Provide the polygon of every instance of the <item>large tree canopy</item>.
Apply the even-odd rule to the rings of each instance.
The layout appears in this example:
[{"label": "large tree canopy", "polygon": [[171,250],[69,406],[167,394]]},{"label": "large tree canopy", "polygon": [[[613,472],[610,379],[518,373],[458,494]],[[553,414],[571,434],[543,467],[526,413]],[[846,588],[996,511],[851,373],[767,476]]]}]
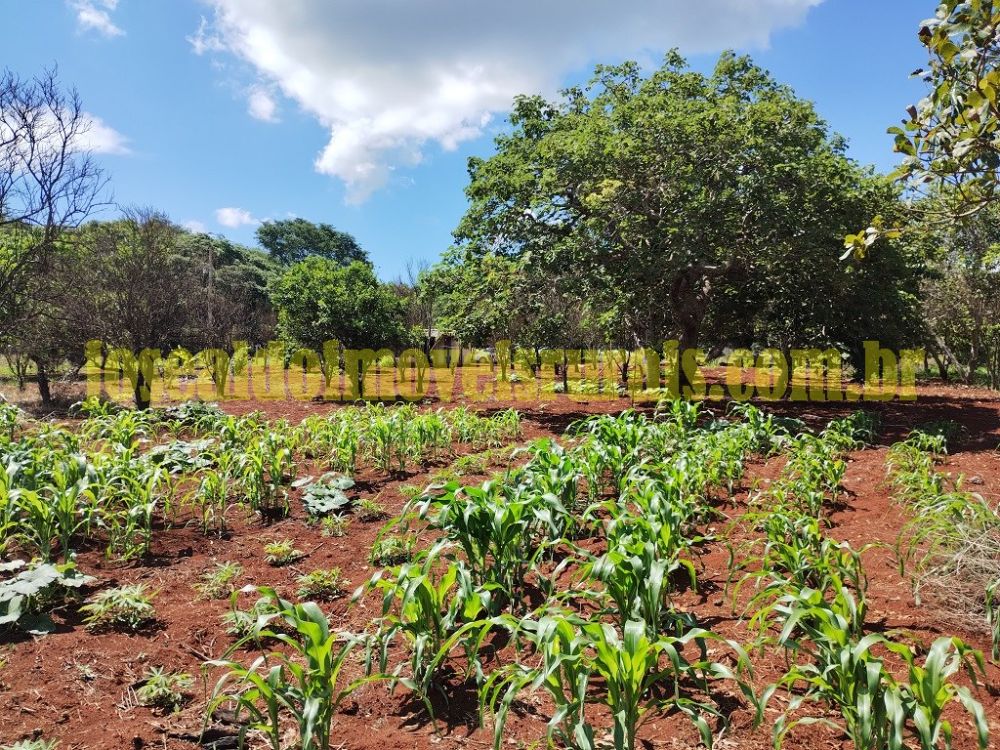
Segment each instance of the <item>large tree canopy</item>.
[{"label": "large tree canopy", "polygon": [[257,229],[257,239],[260,244],[277,262],[286,265],[298,262],[310,256],[318,256],[346,265],[354,261],[368,261],[368,256],[352,235],[338,230],[328,224],[316,224],[301,218],[290,219],[264,223]]},{"label": "large tree canopy", "polygon": [[[536,96],[517,99],[509,132],[498,137],[496,156],[470,160],[469,209],[455,235],[468,256],[506,255],[545,269],[546,274],[573,279],[580,296],[605,302],[632,344],[655,344],[676,333],[685,347],[697,346],[710,308],[722,289],[770,277],[770,269],[785,269],[773,279],[777,284],[794,275],[794,285],[759,291],[792,305],[853,304],[857,298],[829,299],[828,279],[815,270],[835,268],[846,230],[896,202],[891,189],[845,157],[843,139],[831,136],[814,108],[745,57],[723,54],[712,76],[693,72],[677,54],[669,53],[662,67],[645,78],[635,63],[599,68],[587,89],[569,89],[557,103]],[[892,277],[880,281],[892,290]]]},{"label": "large tree canopy", "polygon": [[278,315],[278,330],[283,339],[289,343],[322,353],[325,341],[336,340],[345,347],[355,349],[388,347],[395,348],[409,342],[410,338],[404,319],[403,305],[390,286],[379,281],[370,265],[357,261],[345,266],[327,258],[311,257],[292,266],[274,281],[271,288],[271,298]]}]

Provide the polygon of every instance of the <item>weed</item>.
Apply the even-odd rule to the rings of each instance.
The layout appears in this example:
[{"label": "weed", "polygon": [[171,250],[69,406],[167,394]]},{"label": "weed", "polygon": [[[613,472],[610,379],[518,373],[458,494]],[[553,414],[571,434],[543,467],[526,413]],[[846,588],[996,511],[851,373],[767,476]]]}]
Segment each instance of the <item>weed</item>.
[{"label": "weed", "polygon": [[388,514],[384,505],[374,499],[365,498],[358,501],[355,513],[359,520],[366,523],[381,521],[388,518]]},{"label": "weed", "polygon": [[229,596],[234,590],[234,582],[243,574],[243,567],[238,563],[226,561],[221,563],[216,563],[215,567],[202,573],[199,582],[193,586],[201,599],[223,599]]},{"label": "weed", "polygon": [[387,535],[377,539],[370,552],[369,559],[374,565],[387,566],[397,565],[410,559],[415,541],[412,537],[397,535]]},{"label": "weed", "polygon": [[297,578],[296,582],[298,586],[297,595],[300,599],[315,599],[326,601],[339,597],[343,595],[345,582],[340,567],[330,569],[317,569]]},{"label": "weed", "polygon": [[288,539],[269,543],[264,546],[265,557],[265,561],[269,564],[276,567],[287,565],[304,557],[306,554],[294,547],[294,542]]},{"label": "weed", "polygon": [[321,534],[326,537],[345,537],[351,520],[342,515],[330,515],[322,518],[320,521]]},{"label": "weed", "polygon": [[147,595],[147,587],[143,584],[135,584],[103,590],[89,599],[87,604],[81,607],[81,611],[87,613],[85,620],[89,631],[123,630],[135,632],[151,623],[155,617],[155,611],[151,601],[153,595]]},{"label": "weed", "polygon": [[144,683],[136,692],[140,705],[157,708],[167,711],[177,711],[187,700],[185,692],[193,686],[193,680],[190,675],[185,673],[169,672],[161,668],[153,668],[147,671],[144,678]]}]

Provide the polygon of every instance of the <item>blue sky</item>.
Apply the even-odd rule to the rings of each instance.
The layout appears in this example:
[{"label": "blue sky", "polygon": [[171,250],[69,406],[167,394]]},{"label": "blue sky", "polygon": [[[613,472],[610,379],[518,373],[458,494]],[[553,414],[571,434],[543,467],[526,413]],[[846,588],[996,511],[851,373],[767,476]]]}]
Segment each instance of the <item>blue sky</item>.
[{"label": "blue sky", "polygon": [[696,67],[709,69],[719,51],[730,46],[746,52],[818,107],[833,129],[849,137],[852,157],[887,171],[895,164],[886,130],[923,91],[907,74],[925,62],[915,34],[919,21],[933,12],[933,1],[891,0],[633,0],[615,4],[592,0],[511,0],[503,6],[460,0],[153,0],[0,0],[3,4],[2,65],[25,77],[58,63],[61,79],[77,87],[94,122],[92,145],[112,178],[114,197],[121,204],[153,205],[176,220],[253,245],[254,221],[297,216],[327,222],[356,235],[385,279],[396,278],[410,261],[434,261],[446,247],[465,206],[466,158],[491,153],[493,137],[513,92],[554,92],[559,86],[584,79],[593,63],[635,58],[654,61],[668,46],[678,45]]}]

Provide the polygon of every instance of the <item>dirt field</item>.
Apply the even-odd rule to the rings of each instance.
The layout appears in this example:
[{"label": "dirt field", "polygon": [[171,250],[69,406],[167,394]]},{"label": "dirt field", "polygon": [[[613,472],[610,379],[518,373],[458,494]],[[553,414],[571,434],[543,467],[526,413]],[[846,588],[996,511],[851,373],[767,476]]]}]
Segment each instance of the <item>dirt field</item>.
[{"label": "dirt field", "polygon": [[[198,600],[192,586],[213,562],[236,561],[245,569],[240,584],[268,585],[291,597],[297,576],[315,568],[340,567],[354,588],[372,576],[367,554],[382,524],[352,521],[344,538],[327,538],[305,523],[305,514],[293,493],[292,516],[266,528],[233,515],[233,531],[227,539],[207,538],[192,524],[157,531],[151,559],[123,567],[107,561],[97,549],[80,554],[80,568],[107,583],[146,583],[156,592],[157,627],[138,635],[88,634],[77,615],[63,612],[57,632],[43,639],[22,639],[0,645],[0,744],[31,736],[60,739],[60,750],[187,749],[198,747],[207,695],[215,681],[200,679],[202,661],[220,656],[232,643],[219,624],[228,602]],[[420,704],[402,691],[390,696],[383,685],[367,686],[355,694],[334,722],[334,745],[349,748],[489,748],[492,731],[479,728],[475,687],[454,680],[438,707],[436,729]],[[947,418],[966,426],[967,435],[941,468],[967,477],[973,489],[996,506],[1000,501],[1000,395],[986,391],[942,386],[921,386],[918,402],[866,405],[882,414],[884,445],[901,438],[913,425]],[[958,635],[988,655],[989,634],[928,602],[918,608],[888,549],[875,548],[863,557],[870,580],[870,628],[902,634],[909,642],[926,645],[939,635]],[[830,535],[858,547],[871,543],[893,544],[906,516],[890,499],[885,482],[885,446],[852,453],[845,480],[846,505],[834,514]],[[698,550],[699,589],[684,593],[679,601],[705,625],[730,638],[746,643],[747,633],[726,592],[728,548],[721,538]],[[618,412],[631,406],[626,400],[588,404],[559,399],[545,404],[474,404],[489,410],[511,405],[523,409],[524,442],[543,436],[559,436],[569,423],[590,412]],[[133,689],[150,665],[198,675],[192,701],[178,713],[164,716],[136,705]],[[443,463],[405,476],[384,477],[368,467],[356,477],[361,497],[378,497],[392,515],[404,505],[402,486],[426,484]],[[697,747],[697,733],[683,716],[655,716],[644,724],[640,736],[644,747]],[[770,747],[770,720],[758,730],[751,729],[752,713],[733,696],[731,724],[716,747],[753,750]],[[544,739],[547,703],[528,700],[506,728],[509,747],[531,747]],[[777,476],[782,458],[753,462],[735,495],[716,499],[719,509],[733,521],[745,511],[748,491]],[[348,596],[323,607],[337,628],[363,630],[380,612],[378,595],[351,607]],[[338,407],[326,404],[243,401],[228,407],[239,413],[256,410],[295,421],[308,414]],[[845,405],[777,403],[766,408],[820,425],[853,407]],[[795,730],[784,746],[805,749],[849,747],[834,731],[812,725]],[[988,683],[976,693],[986,710],[996,742],[1000,735],[1000,666],[987,663]],[[262,549],[265,542],[288,538],[309,555],[294,565],[276,569],[264,563]],[[769,652],[752,654],[759,686],[775,678],[784,664],[783,657]],[[208,747],[235,747],[224,717],[211,723],[205,738]],[[955,748],[975,747],[970,721],[957,713]],[[486,476],[465,476],[464,483],[479,483]],[[720,536],[727,524],[721,521],[713,526]],[[315,473],[308,464],[300,467],[299,474]],[[502,649],[489,658],[503,661]]]}]

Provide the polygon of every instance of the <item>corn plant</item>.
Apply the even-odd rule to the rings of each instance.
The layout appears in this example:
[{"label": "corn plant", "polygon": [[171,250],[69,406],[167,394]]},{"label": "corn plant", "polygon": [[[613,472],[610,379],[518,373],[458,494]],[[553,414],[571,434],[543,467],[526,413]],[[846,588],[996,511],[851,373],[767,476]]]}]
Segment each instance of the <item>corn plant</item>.
[{"label": "corn plant", "polygon": [[496,482],[486,482],[480,487],[462,487],[454,483],[444,486],[438,495],[420,500],[416,503],[418,517],[427,519],[432,527],[440,530],[463,551],[473,581],[477,587],[492,591],[495,606],[521,607],[528,573],[536,566],[548,544],[540,532],[539,520],[534,512],[544,509],[540,498],[532,493],[521,493],[516,487]]},{"label": "corn plant", "polygon": [[[686,715],[698,730],[703,743],[710,748],[714,737],[706,716],[725,719],[722,709],[705,699],[697,699],[681,686],[694,685],[705,695],[711,694],[709,682],[715,679],[734,681],[746,697],[753,698],[752,690],[740,674],[748,668],[744,652],[736,643],[724,641],[710,632],[695,627],[676,637],[650,637],[646,622],[629,620],[622,632],[605,623],[585,621],[574,615],[552,613],[535,620],[526,619],[516,624],[517,634],[530,643],[537,656],[537,666],[527,666],[517,662],[494,672],[481,687],[481,703],[495,715],[494,748],[501,747],[504,724],[514,701],[523,691],[545,690],[557,707],[549,726],[549,735],[572,747],[596,749],[595,729],[587,722],[583,708],[592,699],[591,685],[599,682],[603,688],[602,701],[609,707],[613,721],[612,739],[615,750],[635,750],[637,731],[645,715],[654,707],[672,708]],[[709,641],[731,647],[737,659],[736,669],[707,659]],[[689,646],[697,650],[698,658],[691,662],[684,654]],[[662,698],[653,698],[654,691],[664,693]]]},{"label": "corn plant", "polygon": [[[793,618],[808,636],[808,642],[795,643],[796,650],[806,649],[813,660],[800,657],[782,679],[764,692],[764,703],[780,688],[789,692],[789,705],[774,724],[774,747],[780,747],[789,731],[799,724],[821,723],[843,730],[857,748],[868,750],[891,750],[905,747],[908,727],[923,750],[949,750],[952,746],[952,726],[943,716],[946,705],[957,700],[974,719],[980,750],[988,748],[989,730],[983,709],[966,687],[954,684],[950,678],[963,668],[975,682],[975,672],[984,673],[982,657],[957,639],[941,638],[933,644],[922,665],[918,664],[910,647],[892,642],[877,633],[861,637],[841,627],[841,618],[829,609],[813,606],[808,612]],[[789,719],[800,707],[809,702],[823,702],[840,713],[841,724],[818,716]],[[907,667],[908,681],[897,681],[882,659],[872,653],[876,645],[901,658]],[[782,638],[790,631],[787,625]]]},{"label": "corn plant", "polygon": [[744,546],[739,552],[739,564],[736,550],[731,550],[730,577],[741,571],[747,571],[734,588],[733,597],[735,601],[744,585],[751,581],[758,590],[747,605],[747,611],[763,611],[780,597],[802,591],[816,591],[822,596],[843,589],[853,591],[862,610],[851,618],[854,627],[859,628],[863,625],[867,582],[860,556],[874,545],[869,545],[857,552],[846,543],[840,543],[823,536],[818,520],[808,515],[798,516],[792,513],[775,510],[764,514],[762,523],[766,536],[764,540]]},{"label": "corn plant", "polygon": [[215,456],[215,467],[203,473],[196,487],[190,494],[187,502],[197,511],[203,533],[207,535],[213,532],[221,536],[226,534],[227,530],[226,516],[230,506],[230,499],[235,490],[237,466],[237,458],[232,452],[222,451]]},{"label": "corn plant", "polygon": [[[442,546],[438,545],[420,560],[377,572],[355,595],[356,600],[369,591],[377,590],[383,593],[382,614],[375,637],[369,642],[366,660],[368,674],[372,674],[377,654],[379,671],[392,685],[401,684],[422,698],[433,715],[428,696],[435,679],[456,640],[465,644],[468,663],[478,665],[476,639],[464,638],[478,624],[476,620],[489,610],[489,591],[477,590],[465,565],[456,561],[448,561],[442,572],[439,555]],[[403,641],[410,656],[408,665],[400,664],[393,668],[389,665],[390,649],[399,640]]]},{"label": "corn plant", "polygon": [[286,715],[296,723],[299,750],[329,750],[331,743],[331,724],[335,713],[346,698],[367,680],[360,680],[344,684],[341,674],[349,656],[360,642],[356,636],[331,632],[328,620],[314,603],[294,605],[280,599],[274,589],[262,588],[261,592],[277,611],[274,615],[264,617],[254,636],[278,641],[284,648],[259,657],[248,666],[226,659],[206,662],[206,668],[223,668],[227,671],[216,684],[206,711],[206,720],[222,704],[234,705],[236,722],[240,724],[239,746],[244,748],[248,731],[261,731],[273,750],[283,750],[284,744],[282,720]]},{"label": "corn plant", "polygon": [[[628,536],[619,539],[609,551],[583,566],[581,576],[586,580],[593,579],[603,584],[604,592],[614,605],[613,612],[617,619],[620,627],[633,620],[643,621],[651,628],[651,634],[678,629],[681,618],[670,605],[670,576],[679,571],[685,572],[692,586],[696,586],[696,574],[692,563],[675,555],[660,556],[655,542],[638,537]],[[671,623],[665,621],[669,617]]]}]

